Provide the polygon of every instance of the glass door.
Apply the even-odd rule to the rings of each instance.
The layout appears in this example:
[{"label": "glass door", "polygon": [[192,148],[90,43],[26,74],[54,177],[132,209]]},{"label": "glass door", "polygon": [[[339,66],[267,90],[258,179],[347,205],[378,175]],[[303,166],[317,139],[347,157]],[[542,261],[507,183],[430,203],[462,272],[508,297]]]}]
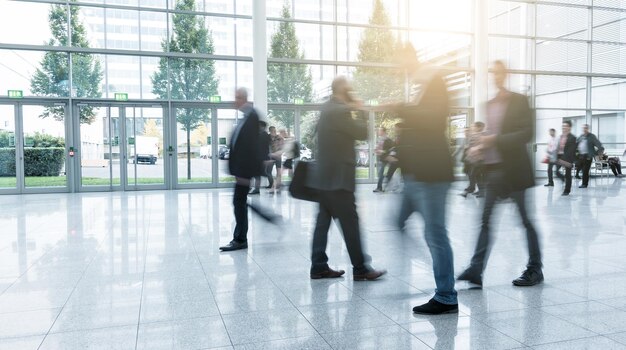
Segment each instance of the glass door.
[{"label": "glass door", "polygon": [[90,122],[81,122],[79,128],[80,190],[87,191],[160,189],[166,189],[166,170],[167,166],[164,160],[164,108],[159,105],[150,106],[138,105],[103,104],[92,104],[78,103],[75,108],[75,114],[84,115],[85,113],[94,116]]},{"label": "glass door", "polygon": [[15,104],[0,104],[0,193],[17,193],[17,163],[16,132],[17,109]]}]

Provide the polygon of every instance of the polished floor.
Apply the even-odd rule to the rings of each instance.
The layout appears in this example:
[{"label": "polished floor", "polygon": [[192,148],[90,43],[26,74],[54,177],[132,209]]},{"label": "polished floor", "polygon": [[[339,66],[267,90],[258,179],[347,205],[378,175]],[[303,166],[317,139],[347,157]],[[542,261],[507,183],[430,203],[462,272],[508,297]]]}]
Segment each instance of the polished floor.
[{"label": "polished floor", "polygon": [[[450,316],[413,316],[412,307],[429,299],[434,289],[431,260],[424,242],[420,217],[412,218],[408,232],[403,234],[391,225],[399,196],[393,193],[373,194],[371,185],[359,185],[357,196],[366,245],[375,267],[390,271],[380,282],[352,282],[348,256],[337,228],[333,226],[328,250],[331,265],[348,271],[344,279],[312,281],[308,278],[310,243],[317,208],[312,204],[291,199],[286,192],[277,197],[264,193],[252,199],[282,214],[286,222],[278,228],[251,217],[249,250],[219,254],[218,246],[229,241],[233,227],[231,190],[205,190],[0,196],[0,349],[442,349],[626,349],[626,180],[593,178],[588,189],[575,188],[570,197],[560,197],[560,184],[555,188],[535,187],[528,198],[541,236],[545,267],[545,284],[529,288],[513,287],[510,281],[521,273],[527,256],[524,236],[512,203],[504,203],[497,209],[495,243],[482,292],[458,283],[460,314]],[[457,272],[468,263],[478,231],[480,200],[456,195],[465,183],[456,183],[449,197],[449,226]]]}]

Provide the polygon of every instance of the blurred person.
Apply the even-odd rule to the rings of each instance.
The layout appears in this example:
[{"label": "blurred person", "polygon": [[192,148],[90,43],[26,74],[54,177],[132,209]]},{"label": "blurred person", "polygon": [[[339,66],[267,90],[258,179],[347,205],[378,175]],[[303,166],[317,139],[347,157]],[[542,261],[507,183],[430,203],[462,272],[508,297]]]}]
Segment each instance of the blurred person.
[{"label": "blurred person", "polygon": [[[388,155],[385,159],[389,165],[385,179],[386,184],[383,188],[383,191],[387,191],[389,187],[395,173],[399,169],[399,164],[397,152],[397,146],[399,142],[400,136],[401,131],[403,127],[403,122],[399,122],[394,125],[394,130],[396,138],[392,140],[393,144],[389,150]],[[401,186],[397,185],[391,190],[395,192],[395,191]]]},{"label": "blurred person", "polygon": [[[266,164],[270,159],[269,153],[270,151],[270,144],[271,140],[269,135],[266,130],[267,124],[265,121],[259,121],[259,148],[260,156],[263,161],[263,168],[264,176],[268,178],[269,186],[271,187],[273,183],[273,179],[270,168],[269,174]],[[261,194],[260,193],[261,176],[258,176],[254,178],[255,180],[255,189],[250,192],[251,195]]]},{"label": "blurred person", "polygon": [[416,103],[402,105],[397,109],[403,121],[402,135],[397,146],[399,160],[404,179],[403,203],[409,204],[408,211],[420,213],[424,221],[424,235],[432,257],[434,278],[436,285],[435,295],[426,303],[413,308],[413,312],[419,314],[431,314],[458,313],[458,303],[454,277],[453,253],[451,248],[446,225],[446,202],[451,183],[454,179],[453,170],[453,160],[449,150],[447,133],[449,110],[449,99],[446,84],[440,73],[430,69],[425,69],[417,73],[424,83],[424,88]]},{"label": "blurred person", "polygon": [[607,154],[603,152],[600,158],[602,160],[607,162],[609,167],[613,173],[615,177],[619,177],[618,178],[622,177],[621,165],[621,161],[619,157],[615,156],[616,157],[611,157],[607,155]]},{"label": "blurred person", "polygon": [[491,248],[491,220],[494,207],[500,199],[512,198],[516,205],[526,231],[529,259],[525,270],[520,277],[511,282],[517,286],[531,286],[543,282],[542,261],[538,235],[527,213],[525,190],[534,186],[534,175],[527,147],[533,135],[533,115],[526,96],[506,90],[507,69],[503,61],[495,61],[492,66],[494,83],[498,90],[496,97],[487,103],[487,129],[478,146],[471,148],[469,154],[480,153],[483,160],[486,186],[481,228],[470,266],[458,276],[458,280],[467,281],[481,287],[483,274]]},{"label": "blurred person", "polygon": [[283,153],[282,158],[286,159],[283,161],[282,168],[286,170],[289,178],[293,178],[293,174],[294,162],[299,156],[299,144],[294,137],[289,136],[283,128],[280,132],[284,140]]},{"label": "blurred person", "polygon": [[[273,185],[270,190],[271,195],[277,191],[280,191],[282,184],[282,152],[284,145],[284,138],[276,132],[276,128],[273,126],[269,127],[271,140],[270,149],[270,156],[273,161],[276,168],[276,176],[274,180]],[[273,166],[271,166],[270,171],[272,170]]]},{"label": "blurred person", "polygon": [[[479,157],[466,154],[465,157],[466,166],[469,167],[468,174],[470,182],[468,186],[461,195],[464,197],[471,193],[475,194],[479,198],[483,197],[484,188],[483,179],[482,161]],[[485,125],[483,122],[478,121],[473,123],[470,128],[468,150],[478,145],[482,136],[483,136]]]},{"label": "blurred person", "polygon": [[346,77],[337,77],[331,82],[332,97],[323,105],[317,127],[317,140],[318,150],[316,163],[308,177],[308,186],[319,191],[319,210],[315,230],[313,234],[310,279],[333,278],[341,277],[346,271],[330,269],[326,249],[330,225],[333,218],[338,219],[353,268],[353,277],[354,281],[376,280],[386,272],[373,269],[369,264],[369,258],[363,251],[359,222],[354,195],[356,168],[355,141],[367,139],[367,121],[361,112],[357,120],[352,119],[352,111],[359,109],[362,104],[354,100],[351,94],[352,88]]},{"label": "blurred person", "polygon": [[580,165],[582,172],[582,183],[578,188],[587,188],[589,182],[590,170],[594,157],[603,153],[604,149],[601,143],[595,135],[589,131],[589,124],[583,124],[583,134],[578,137],[577,142],[578,154]]},{"label": "blurred person", "polygon": [[389,155],[390,150],[394,145],[393,141],[387,136],[386,128],[381,126],[378,130],[377,137],[378,135],[378,139],[375,151],[377,158],[378,180],[377,187],[372,192],[384,192],[383,188],[384,172],[388,164],[387,158]]},{"label": "blurred person", "polygon": [[[573,165],[576,159],[576,138],[571,132],[572,122],[567,120],[562,123],[562,134],[558,142],[557,150],[556,173],[557,177],[565,182],[565,187],[562,195],[566,196],[570,194],[572,181],[572,173],[571,175]],[[565,170],[565,175],[562,175],[560,171],[562,166]]]},{"label": "blurred person", "polygon": [[556,137],[556,130],[552,128],[549,131],[549,137],[547,143],[546,153],[545,157],[544,162],[548,164],[548,168],[547,172],[548,178],[548,183],[543,186],[550,187],[554,186],[553,177],[553,172],[554,166],[557,160],[557,153],[559,144]]},{"label": "blurred person", "polygon": [[230,145],[229,168],[230,173],[236,178],[233,201],[236,224],[233,235],[233,240],[227,245],[220,247],[220,251],[230,251],[242,249],[247,249],[248,245],[247,241],[248,223],[247,197],[250,190],[250,179],[262,175],[263,159],[260,149],[259,134],[259,115],[255,108],[248,101],[248,94],[246,88],[238,88],[235,94],[235,107],[244,114],[244,115],[235,128],[231,137]]}]

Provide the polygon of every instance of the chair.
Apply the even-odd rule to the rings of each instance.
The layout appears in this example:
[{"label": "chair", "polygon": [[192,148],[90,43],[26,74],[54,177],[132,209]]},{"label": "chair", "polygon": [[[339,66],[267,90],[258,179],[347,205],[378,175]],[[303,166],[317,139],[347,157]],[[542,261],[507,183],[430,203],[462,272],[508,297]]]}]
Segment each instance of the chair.
[{"label": "chair", "polygon": [[603,160],[600,156],[596,156],[593,158],[594,170],[594,175],[598,175],[599,172],[601,177],[603,177],[605,173],[605,169],[606,171],[606,176],[609,177],[610,175],[610,168],[607,160]]}]

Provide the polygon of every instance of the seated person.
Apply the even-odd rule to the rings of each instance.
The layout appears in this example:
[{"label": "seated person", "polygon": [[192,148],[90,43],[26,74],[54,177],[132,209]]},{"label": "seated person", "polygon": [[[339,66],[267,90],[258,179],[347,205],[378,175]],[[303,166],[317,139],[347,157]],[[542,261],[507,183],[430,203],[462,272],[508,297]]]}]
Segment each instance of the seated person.
[{"label": "seated person", "polygon": [[617,177],[622,177],[621,164],[620,158],[616,156],[617,157],[610,157],[605,153],[603,153],[600,157],[600,159],[607,162],[614,175]]}]

